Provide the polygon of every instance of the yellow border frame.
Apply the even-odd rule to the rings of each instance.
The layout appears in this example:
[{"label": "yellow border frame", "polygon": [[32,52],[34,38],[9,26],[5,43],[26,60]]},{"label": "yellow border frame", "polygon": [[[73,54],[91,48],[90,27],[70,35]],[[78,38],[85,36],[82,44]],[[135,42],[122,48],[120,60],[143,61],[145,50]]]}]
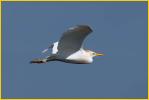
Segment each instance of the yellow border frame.
[{"label": "yellow border frame", "polygon": [[[12,98],[8,99],[2,98],[2,2],[23,2],[21,1],[26,2],[129,2],[127,1],[132,2],[147,2],[148,4],[149,7],[149,3],[147,0],[1,0],[0,3],[0,20],[1,24],[0,31],[1,32],[0,39],[1,39],[0,44],[0,56],[1,54],[0,59],[1,59],[0,62],[1,66],[0,67],[0,73],[1,71],[0,78],[0,100],[66,100],[64,99],[69,100],[87,100],[85,99],[90,100],[116,100],[114,99],[119,100],[148,100],[149,98],[149,97],[148,97],[145,99],[139,98],[135,98],[129,99],[131,98],[126,99],[122,98],[114,98],[108,99],[100,98],[102,99],[98,98],[81,98],[83,99],[79,98],[25,98],[27,99],[23,98],[18,98],[10,99]],[[149,61],[149,38],[148,40],[148,63]],[[148,18],[148,39],[149,37],[149,16]],[[148,96],[149,96],[149,78],[148,80]],[[149,8],[148,6],[148,10],[147,12],[149,15]],[[148,73],[149,71],[149,62],[148,64]],[[148,74],[148,79],[149,77],[149,72]]]}]

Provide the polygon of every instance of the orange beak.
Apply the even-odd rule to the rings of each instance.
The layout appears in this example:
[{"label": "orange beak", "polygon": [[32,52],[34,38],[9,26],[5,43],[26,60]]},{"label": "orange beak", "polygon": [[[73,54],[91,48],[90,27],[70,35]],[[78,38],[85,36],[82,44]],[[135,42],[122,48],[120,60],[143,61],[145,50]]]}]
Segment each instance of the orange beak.
[{"label": "orange beak", "polygon": [[103,56],[105,54],[100,53],[96,53],[96,56]]}]

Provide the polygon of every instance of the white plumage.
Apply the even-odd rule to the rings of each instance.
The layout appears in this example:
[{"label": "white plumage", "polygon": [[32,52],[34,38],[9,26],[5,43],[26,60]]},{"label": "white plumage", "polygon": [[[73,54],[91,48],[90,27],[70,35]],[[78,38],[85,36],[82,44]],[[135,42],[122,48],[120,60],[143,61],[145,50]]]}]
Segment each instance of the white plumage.
[{"label": "white plumage", "polygon": [[67,57],[66,59],[76,61],[77,62],[79,62],[82,63],[80,62],[85,63],[92,63],[93,61],[93,57],[87,52],[83,49],[81,47],[81,49]]},{"label": "white plumage", "polygon": [[41,59],[35,59],[30,62],[33,63],[44,63],[50,61],[61,61],[69,63],[84,64],[92,63],[93,61],[93,57],[97,56],[101,56],[104,55],[100,53],[96,53],[92,51],[83,49],[82,42],[83,44],[83,41],[88,34],[92,32],[92,30],[89,26],[85,25],[76,25],[78,26],[71,27],[65,32],[63,34],[59,41],[60,42],[54,42],[52,46],[51,46],[47,49],[46,49],[41,52],[43,53],[47,52],[49,48],[52,48],[52,54],[45,58]]},{"label": "white plumage", "polygon": [[56,42],[53,44],[52,53],[52,54],[56,54],[58,51],[58,42]]}]

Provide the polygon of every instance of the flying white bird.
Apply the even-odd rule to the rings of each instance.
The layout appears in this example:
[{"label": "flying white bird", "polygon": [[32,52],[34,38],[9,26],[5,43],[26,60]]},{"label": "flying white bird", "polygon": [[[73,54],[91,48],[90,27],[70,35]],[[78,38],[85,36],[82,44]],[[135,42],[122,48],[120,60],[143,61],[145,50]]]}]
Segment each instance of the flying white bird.
[{"label": "flying white bird", "polygon": [[40,58],[32,60],[30,63],[45,63],[51,61],[60,61],[68,63],[81,64],[88,64],[93,62],[93,57],[97,56],[101,56],[104,54],[100,53],[97,53],[90,50],[85,50],[82,45],[84,40],[86,36],[92,32],[92,30],[89,26],[85,25],[77,25],[77,26],[69,28],[66,32],[65,31],[59,41],[52,44],[49,48],[42,51],[42,53],[46,52],[50,48],[52,48],[52,55],[51,53],[48,57],[40,59]]}]

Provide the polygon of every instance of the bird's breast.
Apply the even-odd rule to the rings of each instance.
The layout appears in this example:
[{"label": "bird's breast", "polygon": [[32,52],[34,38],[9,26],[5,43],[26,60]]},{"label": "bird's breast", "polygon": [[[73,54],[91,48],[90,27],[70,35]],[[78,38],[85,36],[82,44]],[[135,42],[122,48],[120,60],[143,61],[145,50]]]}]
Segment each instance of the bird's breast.
[{"label": "bird's breast", "polygon": [[79,51],[80,52],[77,52],[67,57],[66,59],[72,61],[76,63],[87,63],[85,64],[89,63],[92,63],[93,61],[92,57],[88,56],[83,53]]}]

